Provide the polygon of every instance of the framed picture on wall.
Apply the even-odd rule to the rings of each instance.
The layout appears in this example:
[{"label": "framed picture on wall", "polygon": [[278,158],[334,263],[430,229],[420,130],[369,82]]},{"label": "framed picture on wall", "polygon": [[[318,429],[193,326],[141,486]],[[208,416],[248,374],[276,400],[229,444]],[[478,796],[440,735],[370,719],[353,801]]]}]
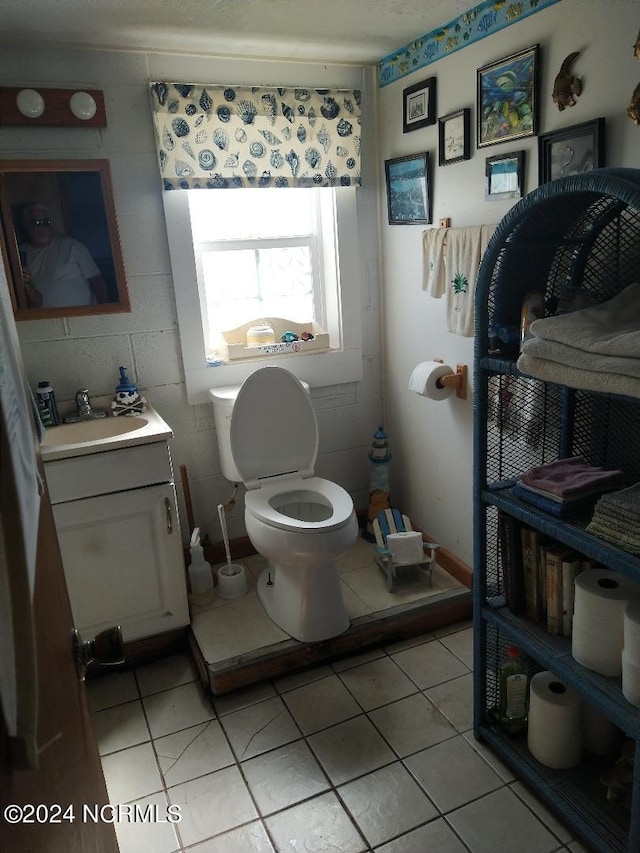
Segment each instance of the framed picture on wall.
[{"label": "framed picture on wall", "polygon": [[539,171],[539,185],[559,178],[582,173],[605,166],[605,117],[570,127],[540,135],[538,139]]},{"label": "framed picture on wall", "polygon": [[470,109],[464,108],[448,114],[438,119],[438,133],[439,139],[438,162],[440,166],[447,165],[470,159]]},{"label": "framed picture on wall", "polygon": [[534,135],[537,131],[538,93],[538,58],[539,46],[536,45],[488,64],[477,70],[477,148]]},{"label": "framed picture on wall", "polygon": [[424,152],[385,161],[385,173],[389,224],[407,224],[418,223],[427,224],[431,222],[431,206],[429,180],[429,154]]},{"label": "framed picture on wall", "polygon": [[413,85],[403,90],[403,133],[413,131],[436,123],[436,78],[432,77]]},{"label": "framed picture on wall", "polygon": [[521,198],[523,194],[524,174],[525,150],[502,154],[486,158],[486,169],[485,200],[500,200]]}]

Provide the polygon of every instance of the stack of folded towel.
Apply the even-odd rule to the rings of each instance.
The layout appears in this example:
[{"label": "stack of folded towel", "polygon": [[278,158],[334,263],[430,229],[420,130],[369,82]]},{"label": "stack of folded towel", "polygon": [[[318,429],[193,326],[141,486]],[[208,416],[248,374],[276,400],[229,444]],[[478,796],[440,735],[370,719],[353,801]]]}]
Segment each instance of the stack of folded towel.
[{"label": "stack of folded towel", "polygon": [[589,464],[581,457],[571,457],[529,469],[521,475],[519,481],[513,488],[513,495],[538,508],[555,516],[561,517],[590,508],[603,493],[621,487],[624,477],[620,470],[608,470]]},{"label": "stack of folded towel", "polygon": [[607,302],[567,314],[535,320],[530,327],[531,337],[523,345],[517,367],[524,373],[548,381],[583,389],[636,397],[640,397],[640,282],[629,286]]},{"label": "stack of folded towel", "polygon": [[640,482],[632,486],[603,496],[597,501],[592,520],[587,527],[588,532],[615,545],[624,550],[636,555],[640,555]]}]

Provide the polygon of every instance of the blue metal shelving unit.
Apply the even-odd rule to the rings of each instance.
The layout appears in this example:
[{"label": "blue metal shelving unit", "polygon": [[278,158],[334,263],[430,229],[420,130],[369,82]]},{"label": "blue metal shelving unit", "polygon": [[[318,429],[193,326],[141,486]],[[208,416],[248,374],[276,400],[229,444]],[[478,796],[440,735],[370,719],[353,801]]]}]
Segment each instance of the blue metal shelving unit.
[{"label": "blue metal shelving unit", "polygon": [[[520,374],[517,365],[520,312],[527,291],[543,289],[548,304],[569,287],[581,287],[602,303],[640,278],[640,170],[604,169],[560,179],[542,186],[522,199],[499,223],[482,262],[476,292],[474,375],[474,730],[476,738],[485,742],[562,818],[591,849],[604,853],[640,851],[640,711],[624,699],[619,679],[605,678],[580,666],[572,657],[570,638],[549,635],[544,627],[507,608],[505,583],[509,557],[499,533],[505,518],[535,529],[614,570],[640,580],[640,560],[586,533],[587,518],[563,522],[517,499],[510,488],[525,469],[571,455],[582,455],[593,464],[624,470],[628,485],[640,481],[640,400],[595,393],[542,382]],[[539,764],[527,750],[526,737],[508,738],[495,724],[494,713],[498,703],[498,670],[510,643],[518,644],[532,672],[550,669],[637,743],[631,804],[609,803],[599,775],[612,764],[588,755],[575,771],[554,771]],[[513,392],[530,401],[529,420],[536,425],[535,439],[514,435],[505,401]]]}]

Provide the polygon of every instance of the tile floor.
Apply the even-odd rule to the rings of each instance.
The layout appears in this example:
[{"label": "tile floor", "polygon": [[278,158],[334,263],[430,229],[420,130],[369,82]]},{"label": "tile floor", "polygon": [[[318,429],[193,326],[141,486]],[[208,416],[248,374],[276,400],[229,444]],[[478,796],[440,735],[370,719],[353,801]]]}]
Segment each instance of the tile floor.
[{"label": "tile floor", "polygon": [[189,655],[180,655],[87,682],[88,694],[111,803],[155,804],[162,819],[169,804],[180,808],[181,821],[116,825],[121,853],[169,853],[188,850],[197,853],[323,853],[334,850],[343,853],[545,853],[585,850],[508,769],[472,738],[471,725],[472,629],[468,622],[214,698],[204,695]]},{"label": "tile floor", "polygon": [[[268,563],[262,556],[257,554],[250,557],[233,561],[245,566],[249,592],[241,598],[228,600],[216,596],[210,606],[193,608],[192,631],[202,654],[212,672],[224,662],[242,655],[249,655],[267,647],[282,644],[291,645],[291,638],[269,619],[257,596],[256,581]],[[346,607],[352,622],[405,605],[409,605],[465,588],[438,565],[434,565],[430,587],[416,571],[406,570],[399,578],[395,592],[391,593],[387,590],[386,577],[376,563],[374,546],[360,537],[354,547],[339,563],[341,586]]]}]

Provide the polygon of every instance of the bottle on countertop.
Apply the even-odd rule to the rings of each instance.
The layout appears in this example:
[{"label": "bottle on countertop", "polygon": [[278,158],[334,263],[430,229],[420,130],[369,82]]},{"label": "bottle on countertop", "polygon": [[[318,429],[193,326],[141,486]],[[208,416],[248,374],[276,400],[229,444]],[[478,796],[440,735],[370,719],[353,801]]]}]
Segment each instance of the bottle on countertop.
[{"label": "bottle on countertop", "polygon": [[211,565],[206,561],[200,541],[200,530],[197,526],[193,531],[190,543],[190,554],[191,560],[188,571],[190,590],[189,598],[192,604],[201,606],[211,603],[215,593]]},{"label": "bottle on countertop", "polygon": [[528,679],[526,667],[520,655],[520,650],[515,645],[510,645],[507,649],[507,658],[500,668],[499,691],[499,723],[504,732],[512,736],[526,729],[527,722],[527,693]]},{"label": "bottle on countertop", "polygon": [[60,420],[57,408],[54,392],[48,380],[39,382],[36,394],[38,408],[42,422],[45,427],[51,427],[59,424]]}]

